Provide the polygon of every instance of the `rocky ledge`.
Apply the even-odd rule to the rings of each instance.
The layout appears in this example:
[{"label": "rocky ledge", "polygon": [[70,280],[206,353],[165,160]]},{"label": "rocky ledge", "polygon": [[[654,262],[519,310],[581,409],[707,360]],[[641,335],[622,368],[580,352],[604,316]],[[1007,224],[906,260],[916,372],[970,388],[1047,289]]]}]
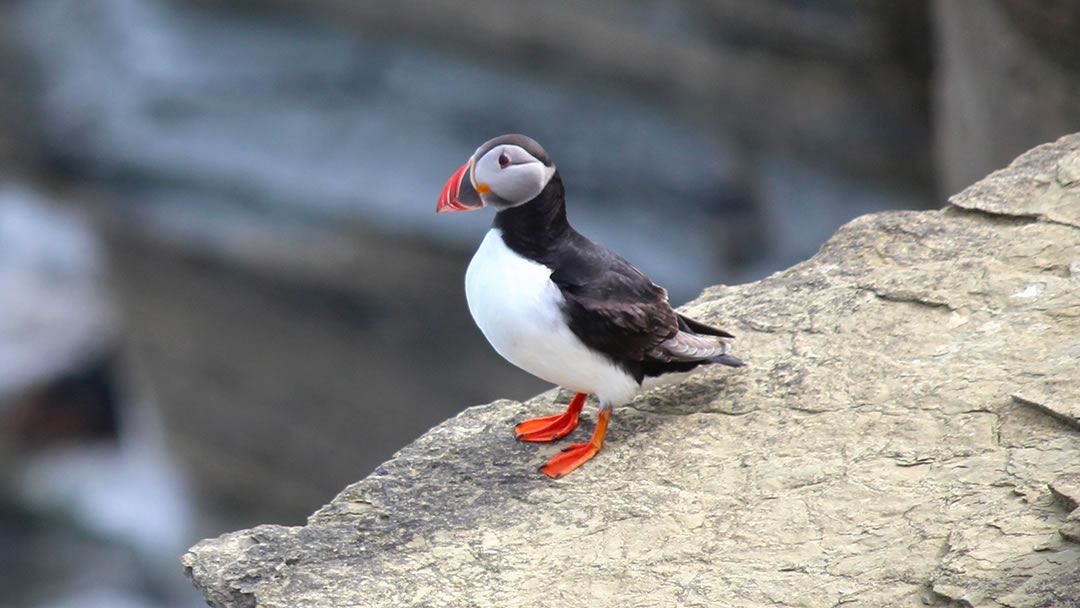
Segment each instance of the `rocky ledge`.
[{"label": "rocky ledge", "polygon": [[[566,396],[551,391],[526,403],[503,401],[471,408],[428,432],[366,478],[348,487],[300,527],[261,526],[201,542],[182,557],[187,574],[213,606],[478,606],[996,606],[1021,607],[1077,605],[1080,595],[1080,208],[1080,134],[1034,149],[952,199],[942,211],[882,213],[858,218],[839,230],[811,260],[752,284],[711,288],[684,309],[692,315],[722,323],[739,336],[735,350],[751,367],[709,370],[679,385],[643,395],[616,413],[601,455],[562,481],[552,481],[535,471],[560,445],[520,444],[511,435],[516,420],[561,409]],[[593,424],[589,418],[572,438],[586,437]]]}]

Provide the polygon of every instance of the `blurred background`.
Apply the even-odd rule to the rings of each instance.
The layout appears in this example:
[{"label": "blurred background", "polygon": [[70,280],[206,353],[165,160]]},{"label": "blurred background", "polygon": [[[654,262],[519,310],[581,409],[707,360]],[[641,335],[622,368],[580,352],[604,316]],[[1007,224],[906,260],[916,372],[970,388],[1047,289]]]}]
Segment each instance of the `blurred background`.
[{"label": "blurred background", "polygon": [[1080,128],[1080,2],[1060,0],[814,0],[632,2],[491,0],[364,2],[344,0],[11,0],[0,5],[0,607],[174,607],[203,605],[181,574],[177,557],[197,539],[260,523],[295,524],[426,429],[470,405],[505,397],[524,399],[548,387],[497,358],[468,318],[462,287],[464,268],[491,220],[488,212],[435,216],[434,203],[445,180],[486,139],[511,131],[539,139],[558,164],[567,186],[571,220],[582,231],[625,255],[683,303],[709,284],[749,282],[810,256],[839,225],[862,213],[898,208],[927,209],[1036,144]]}]

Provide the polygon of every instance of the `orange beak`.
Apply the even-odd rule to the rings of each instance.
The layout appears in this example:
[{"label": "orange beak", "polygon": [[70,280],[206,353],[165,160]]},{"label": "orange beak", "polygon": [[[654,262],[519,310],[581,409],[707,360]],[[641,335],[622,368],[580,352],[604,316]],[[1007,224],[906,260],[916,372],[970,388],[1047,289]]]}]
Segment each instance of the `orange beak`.
[{"label": "orange beak", "polygon": [[473,186],[470,171],[474,160],[470,160],[454,173],[446,183],[439,197],[436,209],[437,213],[473,210],[483,207],[483,202],[479,194]]}]

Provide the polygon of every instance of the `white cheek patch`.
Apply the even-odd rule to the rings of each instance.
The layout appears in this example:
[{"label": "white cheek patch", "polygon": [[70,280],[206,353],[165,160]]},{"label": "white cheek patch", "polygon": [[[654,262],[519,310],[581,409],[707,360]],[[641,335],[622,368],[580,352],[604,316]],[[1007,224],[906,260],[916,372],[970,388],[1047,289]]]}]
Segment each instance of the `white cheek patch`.
[{"label": "white cheek patch", "polygon": [[546,166],[538,161],[517,165],[513,165],[503,170],[497,181],[501,182],[496,188],[493,184],[493,188],[500,197],[513,205],[517,205],[530,201],[540,193],[550,180],[554,172],[554,168]]},{"label": "white cheek patch", "polygon": [[543,166],[535,162],[521,165],[512,165],[503,171],[503,181],[507,183],[499,192],[500,196],[512,204],[518,204],[526,202],[532,199],[543,189],[543,172],[537,169]]},{"label": "white cheek patch", "polygon": [[[554,174],[556,168],[547,166],[519,147],[512,146],[507,148],[497,148],[488,152],[476,162],[475,175],[478,191],[482,191],[483,186],[488,186],[493,194],[513,207],[533,199],[543,190]],[[516,162],[504,168],[498,165],[498,156],[507,152]],[[522,158],[529,159],[523,162]]]}]

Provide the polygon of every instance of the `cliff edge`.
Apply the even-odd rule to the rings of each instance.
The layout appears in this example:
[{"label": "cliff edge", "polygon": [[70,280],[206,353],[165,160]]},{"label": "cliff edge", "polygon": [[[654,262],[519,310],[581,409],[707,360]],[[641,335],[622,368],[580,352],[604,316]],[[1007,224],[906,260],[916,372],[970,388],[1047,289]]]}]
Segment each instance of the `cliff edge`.
[{"label": "cliff edge", "polygon": [[305,527],[260,526],[200,542],[182,558],[186,573],[214,607],[449,606],[791,606],[1069,606],[1080,601],[1080,271],[1080,138],[1079,133],[1036,148],[954,197],[941,211],[884,213],[861,217],[841,228],[812,259],[750,285],[712,287],[684,309],[695,317],[722,324],[738,336],[734,352],[751,366],[740,370],[709,369],[679,385],[645,394],[615,413],[603,452],[564,480],[552,481],[536,471],[561,445],[587,437],[595,419],[595,406],[572,437],[549,446],[514,442],[512,428],[520,419],[561,410],[567,397],[552,391],[525,403],[505,401],[470,408],[421,437],[310,517]]}]

